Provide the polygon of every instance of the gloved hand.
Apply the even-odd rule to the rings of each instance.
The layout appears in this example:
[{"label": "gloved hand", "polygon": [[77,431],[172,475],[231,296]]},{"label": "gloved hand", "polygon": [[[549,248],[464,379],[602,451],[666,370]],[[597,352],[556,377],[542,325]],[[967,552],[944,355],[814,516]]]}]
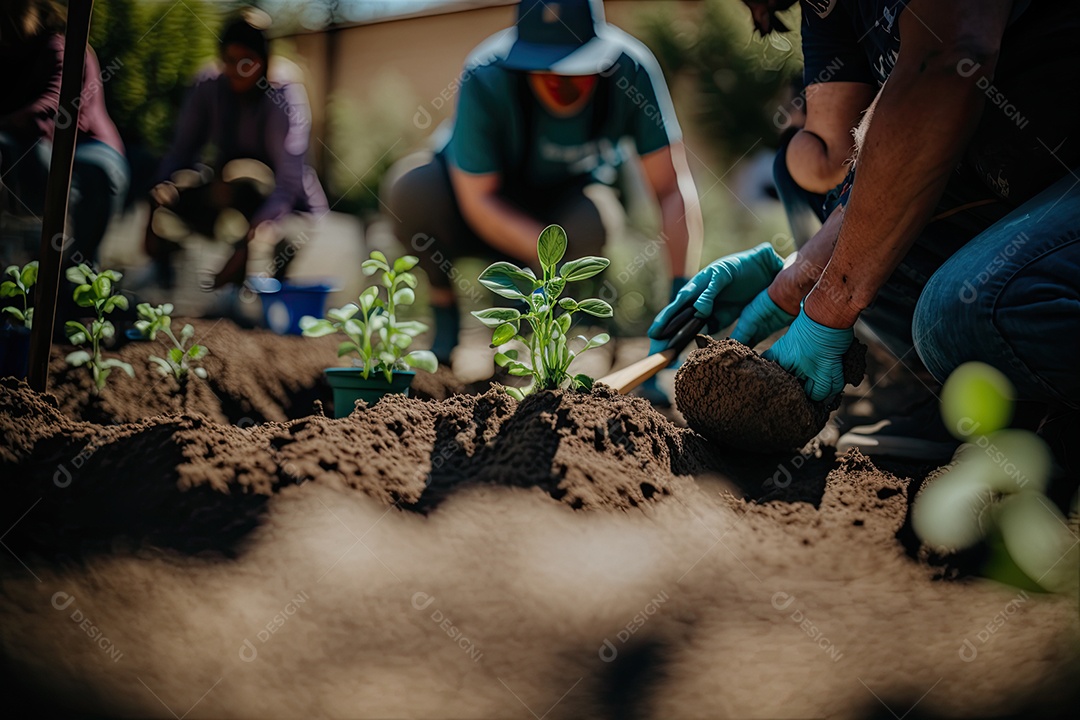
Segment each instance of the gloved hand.
[{"label": "gloved hand", "polygon": [[760,292],[754,299],[743,311],[730,337],[737,341],[752,347],[763,340],[776,331],[791,324],[796,317],[782,309],[772,300],[767,289]]},{"label": "gloved hand", "polygon": [[648,336],[655,341],[668,341],[680,328],[669,324],[687,305],[693,305],[697,316],[709,319],[704,330],[711,334],[735,322],[744,308],[763,290],[768,287],[783,265],[783,260],[767,242],[752,249],[731,255],[713,262],[692,278],[678,293],[673,301],[660,312],[649,329]]},{"label": "gloved hand", "polygon": [[803,309],[795,319],[786,333],[762,357],[776,362],[804,382],[804,388],[811,400],[821,401],[840,393],[845,384],[842,359],[854,338],[853,329],[837,329],[826,327],[809,318]]}]

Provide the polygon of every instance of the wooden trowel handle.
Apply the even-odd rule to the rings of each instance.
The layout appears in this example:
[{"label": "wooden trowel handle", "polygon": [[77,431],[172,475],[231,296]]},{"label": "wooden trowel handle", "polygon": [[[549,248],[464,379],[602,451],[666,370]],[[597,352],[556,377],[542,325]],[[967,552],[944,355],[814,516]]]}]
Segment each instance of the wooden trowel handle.
[{"label": "wooden trowel handle", "polygon": [[642,360],[597,380],[621,393],[626,393],[632,390],[670,364],[690,341],[705,325],[705,319],[694,317],[673,337],[667,349],[659,353],[653,354]]}]

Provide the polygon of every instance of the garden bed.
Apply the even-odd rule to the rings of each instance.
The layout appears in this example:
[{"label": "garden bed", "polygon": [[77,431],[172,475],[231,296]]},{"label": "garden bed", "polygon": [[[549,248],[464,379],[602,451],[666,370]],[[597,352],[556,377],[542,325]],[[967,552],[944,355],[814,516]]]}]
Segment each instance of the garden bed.
[{"label": "garden bed", "polygon": [[87,402],[89,383],[54,365],[54,396],[39,395],[13,380],[0,383],[0,474],[6,487],[1,638],[8,690],[48,711],[65,704],[108,715],[185,714],[194,716],[635,717],[766,717],[932,715],[1055,712],[1076,701],[1078,631],[1075,598],[1040,595],[957,575],[956,568],[928,562],[909,529],[908,511],[926,468],[879,467],[857,454],[755,455],[724,449],[667,420],[644,401],[599,387],[591,393],[547,392],[517,402],[498,389],[446,396],[456,383],[448,376],[414,398],[392,397],[337,421],[320,414],[315,401],[327,398],[320,376],[335,342],[241,331],[224,322],[196,328],[209,353],[207,385],[191,380],[182,393],[144,368],[147,345],[129,344],[118,352],[140,372],[140,380],[117,377],[96,405]]}]

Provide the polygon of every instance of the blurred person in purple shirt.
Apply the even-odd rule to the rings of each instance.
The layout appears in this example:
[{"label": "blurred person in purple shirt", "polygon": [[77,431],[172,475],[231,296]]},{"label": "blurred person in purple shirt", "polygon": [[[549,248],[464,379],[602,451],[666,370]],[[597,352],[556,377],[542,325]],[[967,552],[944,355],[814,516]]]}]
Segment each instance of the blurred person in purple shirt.
[{"label": "blurred person in purple shirt", "polygon": [[[310,135],[310,115],[303,87],[295,82],[280,87],[267,79],[269,48],[265,33],[242,16],[227,23],[219,43],[223,70],[204,73],[193,86],[181,110],[173,144],[161,164],[150,196],[155,208],[164,208],[178,216],[190,230],[212,238],[222,236],[218,220],[227,208],[243,215],[247,229],[236,243],[233,254],[209,285],[213,288],[244,281],[249,244],[257,228],[295,213],[309,213],[317,217],[328,211],[326,198],[314,170],[304,162]],[[155,262],[160,283],[169,288],[173,283],[170,255],[180,246],[159,234],[152,216],[146,235],[146,249]],[[273,172],[273,188],[249,178],[238,178],[222,172],[233,160],[255,160]],[[215,148],[209,163],[218,177],[208,180],[206,171],[198,175],[203,180],[173,182],[198,165],[207,146]]]},{"label": "blurred person in purple shirt", "polygon": [[87,48],[82,91],[72,107],[58,107],[64,51],[65,10],[51,0],[4,0],[0,7],[0,67],[6,68],[0,100],[0,180],[6,209],[16,214],[36,216],[42,214],[55,126],[70,122],[77,108],[79,113],[77,143],[74,157],[70,203],[70,234],[63,243],[67,262],[93,262],[111,218],[120,211],[131,179],[121,137],[106,110],[103,87],[106,80],[93,49]]}]

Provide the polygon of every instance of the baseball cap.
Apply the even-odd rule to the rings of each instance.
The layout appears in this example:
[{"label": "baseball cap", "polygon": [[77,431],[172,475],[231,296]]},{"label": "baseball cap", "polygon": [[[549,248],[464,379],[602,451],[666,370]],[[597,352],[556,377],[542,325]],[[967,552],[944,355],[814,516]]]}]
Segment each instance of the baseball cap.
[{"label": "baseball cap", "polygon": [[602,0],[522,0],[518,7],[518,17],[514,27],[507,32],[516,33],[506,55],[497,62],[502,66],[514,70],[551,72],[562,75],[588,75],[601,73],[609,69],[617,61],[623,50],[623,44],[605,20]]}]

